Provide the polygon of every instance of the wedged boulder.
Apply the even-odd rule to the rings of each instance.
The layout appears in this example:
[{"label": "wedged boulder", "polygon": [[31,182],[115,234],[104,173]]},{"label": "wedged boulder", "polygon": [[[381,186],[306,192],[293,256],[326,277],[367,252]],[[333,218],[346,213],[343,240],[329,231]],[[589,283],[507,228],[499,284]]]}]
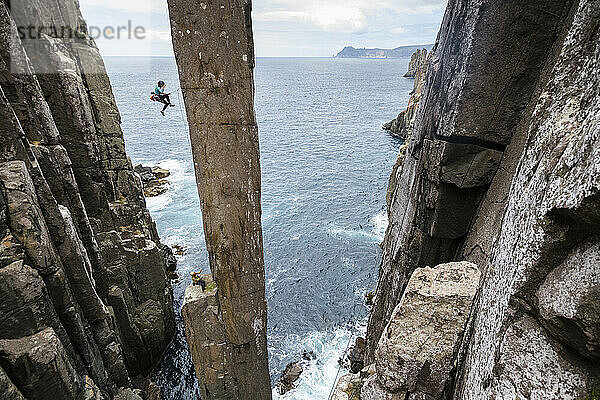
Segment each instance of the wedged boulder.
[{"label": "wedged boulder", "polygon": [[411,398],[415,398],[431,400],[444,399],[445,387],[450,382],[456,351],[460,343],[473,299],[479,283],[480,273],[476,265],[466,262],[441,264],[434,268],[417,268],[411,277],[401,302],[396,308],[388,325],[384,331],[375,354],[376,377],[362,390],[368,398],[378,398],[380,391],[387,392],[386,398],[393,399],[401,393]]},{"label": "wedged boulder", "polygon": [[186,289],[182,311],[187,342],[191,352],[195,368],[196,376],[201,383],[200,388],[202,399],[221,399],[236,398],[233,390],[234,384],[229,373],[229,350],[225,338],[225,328],[219,312],[218,294],[210,275],[202,275],[207,284],[207,288],[204,292],[201,287],[192,285]]},{"label": "wedged boulder", "polygon": [[489,149],[482,150],[480,147],[471,145],[454,145],[453,151],[448,153],[441,161],[441,169],[440,182],[453,184],[461,188],[474,188],[484,186],[490,184],[495,174],[503,155],[501,151]]},{"label": "wedged boulder", "polygon": [[6,371],[25,396],[32,400],[43,400],[52,399],[77,400],[83,395],[84,387],[82,378],[78,375],[74,366],[53,329],[47,328],[33,335],[17,339],[0,340],[0,359]]}]

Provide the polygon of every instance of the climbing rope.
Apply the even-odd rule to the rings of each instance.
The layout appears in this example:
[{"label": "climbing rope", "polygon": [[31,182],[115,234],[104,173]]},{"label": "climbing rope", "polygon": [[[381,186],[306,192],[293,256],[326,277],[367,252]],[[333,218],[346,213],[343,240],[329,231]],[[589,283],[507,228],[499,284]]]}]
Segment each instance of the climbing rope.
[{"label": "climbing rope", "polygon": [[[180,100],[180,104],[179,111],[180,109],[181,120],[184,128],[185,130],[186,124],[186,117],[184,114],[184,108],[185,106],[181,88],[180,88],[175,92],[178,92],[178,99]],[[190,138],[189,133],[185,134],[189,147],[190,146],[191,149],[191,142]]]},{"label": "climbing rope", "polygon": [[[332,397],[336,386],[338,381],[339,376],[341,369],[341,363],[338,363],[337,372],[332,385],[328,398],[328,400],[331,400]],[[357,313],[356,308],[357,306],[361,306],[361,304],[356,303],[353,307],[353,311],[352,316],[349,322],[350,323],[355,323],[356,321],[356,317]],[[345,349],[342,355],[347,354],[351,344],[352,340],[353,339],[355,335],[351,333],[349,338]]]},{"label": "climbing rope", "polygon": [[[328,396],[328,400],[330,400],[332,396],[336,386],[341,369],[341,366],[339,362],[338,363],[337,372]],[[349,348],[351,344],[351,341],[354,335],[352,334],[351,333],[345,350],[343,354],[347,354]]]}]

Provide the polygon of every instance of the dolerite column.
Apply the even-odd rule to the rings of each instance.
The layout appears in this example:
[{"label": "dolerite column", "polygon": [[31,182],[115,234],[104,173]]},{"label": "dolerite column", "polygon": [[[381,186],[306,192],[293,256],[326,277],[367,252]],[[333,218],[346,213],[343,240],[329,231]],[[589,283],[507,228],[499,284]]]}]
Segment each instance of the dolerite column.
[{"label": "dolerite column", "polygon": [[205,234],[211,269],[218,287],[219,314],[225,328],[224,363],[233,384],[229,391],[231,398],[266,400],[271,398],[266,342],[266,310],[260,198],[261,187],[258,132],[254,108],[254,50],[251,15],[251,2],[242,0],[168,0],[173,42],[188,119],[199,194],[201,201]]}]

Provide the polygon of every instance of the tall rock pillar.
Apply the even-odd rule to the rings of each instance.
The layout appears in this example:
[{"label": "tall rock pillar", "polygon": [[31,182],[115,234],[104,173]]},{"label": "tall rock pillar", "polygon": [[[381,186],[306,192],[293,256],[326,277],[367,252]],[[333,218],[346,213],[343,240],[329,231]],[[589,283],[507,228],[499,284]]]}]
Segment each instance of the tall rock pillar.
[{"label": "tall rock pillar", "polygon": [[254,96],[253,70],[254,66],[254,51],[251,16],[251,2],[246,0],[168,0],[174,48],[187,112],[198,187],[201,202],[206,240],[211,269],[218,287],[218,312],[224,327],[224,363],[233,385],[228,387],[231,398],[258,399],[271,399],[266,342],[266,307],[260,200],[261,188],[258,132],[253,102]]}]

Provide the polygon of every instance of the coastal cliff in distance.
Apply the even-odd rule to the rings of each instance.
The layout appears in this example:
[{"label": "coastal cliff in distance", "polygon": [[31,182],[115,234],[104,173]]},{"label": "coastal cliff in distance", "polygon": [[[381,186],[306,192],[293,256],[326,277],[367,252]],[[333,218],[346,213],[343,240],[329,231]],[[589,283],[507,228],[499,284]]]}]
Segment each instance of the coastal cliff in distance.
[{"label": "coastal cliff in distance", "polygon": [[[3,399],[96,399],[139,399],[157,394],[158,388],[147,379],[174,335],[175,328],[171,286],[167,279],[162,245],[145,203],[140,180],[126,155],[119,114],[102,60],[94,42],[88,35],[76,0],[11,1],[12,9],[0,2],[0,111],[2,123],[0,134],[0,389]],[[18,27],[64,27],[69,36],[20,37]]]},{"label": "coastal cliff in distance", "polygon": [[408,71],[404,76],[414,78],[413,90],[411,94],[407,108],[403,111],[393,120],[383,125],[382,128],[394,136],[407,141],[413,129],[417,111],[423,92],[428,65],[428,54],[426,49],[418,49],[411,58]]},{"label": "coastal cliff in distance", "polygon": [[371,58],[385,59],[404,58],[409,57],[416,51],[423,48],[430,51],[434,44],[428,44],[430,45],[412,46],[401,46],[394,49],[382,49],[376,48],[372,49],[362,48],[355,48],[351,46],[346,47],[335,56],[337,58]]},{"label": "coastal cliff in distance", "polygon": [[[258,129],[254,107],[254,71],[255,61],[250,0],[238,0],[197,4],[188,0],[168,0],[173,43],[190,129],[190,136],[203,217],[204,230],[212,275],[217,288],[212,296],[199,296],[194,287],[187,288],[184,309],[186,332],[204,399],[231,399],[268,400],[272,396],[268,362],[266,331],[267,325],[267,312],[261,214],[261,178]],[[197,320],[212,321],[211,331],[206,333]]]},{"label": "coastal cliff in distance", "polygon": [[423,49],[418,49],[412,54],[411,59],[409,63],[408,70],[404,77],[411,78],[415,78],[420,68],[422,68],[427,59],[428,54],[428,50],[425,48],[421,48]]},{"label": "coastal cliff in distance", "polygon": [[573,400],[597,397],[600,380],[600,296],[600,122],[600,2],[596,0],[526,1],[450,0],[429,62],[427,76],[408,143],[399,158],[388,187],[389,226],[385,238],[376,295],[368,324],[365,369],[341,379],[334,398],[446,400],[513,399]]}]

